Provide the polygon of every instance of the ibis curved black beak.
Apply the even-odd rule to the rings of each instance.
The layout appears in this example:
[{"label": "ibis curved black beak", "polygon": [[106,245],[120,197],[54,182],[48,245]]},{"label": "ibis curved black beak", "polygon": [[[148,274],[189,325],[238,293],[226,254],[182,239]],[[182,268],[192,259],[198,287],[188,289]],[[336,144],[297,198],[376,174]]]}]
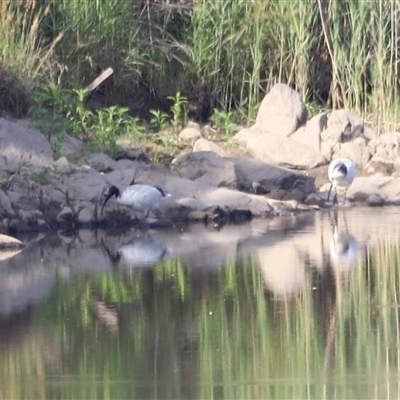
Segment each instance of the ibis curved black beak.
[{"label": "ibis curved black beak", "polygon": [[329,189],[328,194],[327,201],[329,201],[330,197],[331,190],[332,190],[333,185],[332,183]]},{"label": "ibis curved black beak", "polygon": [[109,199],[113,196],[118,197],[119,193],[119,189],[117,187],[113,186],[110,187],[104,202],[102,206],[101,213],[102,216],[103,212],[105,206]]}]

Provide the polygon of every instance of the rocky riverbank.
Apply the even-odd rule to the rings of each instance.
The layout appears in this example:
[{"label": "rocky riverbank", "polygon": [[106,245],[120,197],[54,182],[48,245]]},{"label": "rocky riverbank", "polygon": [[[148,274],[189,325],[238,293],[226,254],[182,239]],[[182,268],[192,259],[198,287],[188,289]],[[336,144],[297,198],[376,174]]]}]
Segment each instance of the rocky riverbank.
[{"label": "rocky riverbank", "polygon": [[193,221],[209,221],[214,222],[237,221],[303,211],[325,206],[328,186],[326,174],[327,166],[333,158],[350,157],[357,164],[358,176],[346,194],[351,203],[373,205],[400,204],[400,163],[399,159],[400,133],[393,132],[378,136],[374,131],[364,125],[363,121],[344,110],[333,111],[329,116],[321,114],[309,119],[307,110],[300,96],[287,85],[278,84],[266,95],[259,109],[256,124],[239,130],[231,142],[241,147],[241,156],[234,157],[211,140],[209,127],[202,128],[192,123],[180,133],[180,140],[193,146],[193,151],[176,158],[168,166],[152,165],[146,161],[142,151],[126,148],[122,159],[115,160],[102,153],[93,153],[80,141],[67,135],[61,146],[62,157],[55,161],[49,140],[27,120],[0,119],[0,232],[28,231],[137,224],[131,211],[111,200],[102,216],[100,211],[105,192],[112,184],[122,189],[129,185],[136,171],[136,182],[163,185],[172,195],[141,225],[162,226]]}]

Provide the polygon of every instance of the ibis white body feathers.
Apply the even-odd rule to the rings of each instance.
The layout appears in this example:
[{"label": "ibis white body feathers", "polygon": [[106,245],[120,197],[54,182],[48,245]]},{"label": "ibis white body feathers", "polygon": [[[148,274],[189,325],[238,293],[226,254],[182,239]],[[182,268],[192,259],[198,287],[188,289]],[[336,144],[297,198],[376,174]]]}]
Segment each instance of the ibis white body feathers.
[{"label": "ibis white body feathers", "polygon": [[118,188],[114,186],[110,187],[102,208],[102,212],[108,200],[113,196],[115,196],[119,204],[129,207],[133,212],[142,212],[147,217],[150,211],[150,210],[158,208],[162,202],[171,195],[166,190],[159,186],[155,186],[143,184],[133,184],[121,192],[120,192]]},{"label": "ibis white body feathers", "polygon": [[160,187],[140,184],[135,184],[130,186],[118,195],[117,200],[119,204],[127,206],[135,212],[142,212],[147,216],[150,210],[157,209],[160,205],[166,198],[170,197],[170,194]]},{"label": "ibis white body feathers", "polygon": [[356,175],[356,170],[355,163],[351,160],[347,158],[339,158],[332,161],[329,166],[328,171],[328,177],[331,183],[331,186],[328,193],[328,201],[332,187],[335,188],[335,194],[333,202],[335,204],[337,201],[337,187],[343,188],[345,193],[352,183]]}]

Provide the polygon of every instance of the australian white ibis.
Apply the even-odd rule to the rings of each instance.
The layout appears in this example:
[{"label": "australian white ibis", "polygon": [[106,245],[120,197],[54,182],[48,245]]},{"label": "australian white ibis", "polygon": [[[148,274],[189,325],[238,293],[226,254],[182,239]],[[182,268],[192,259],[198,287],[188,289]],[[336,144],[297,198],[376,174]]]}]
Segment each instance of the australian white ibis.
[{"label": "australian white ibis", "polygon": [[333,200],[333,204],[337,204],[337,187],[344,188],[345,194],[348,188],[352,183],[354,179],[356,174],[356,170],[355,163],[351,160],[347,158],[339,158],[332,161],[329,166],[328,171],[328,177],[331,183],[331,185],[328,194],[328,202],[329,200],[332,187],[335,188],[335,195]]},{"label": "australian white ibis", "polygon": [[129,187],[121,192],[116,186],[111,186],[109,189],[101,210],[102,215],[105,205],[112,196],[115,196],[119,204],[124,205],[128,207],[135,212],[142,212],[147,219],[150,210],[158,208],[163,201],[172,195],[160,186],[135,183],[135,177],[134,177]]}]

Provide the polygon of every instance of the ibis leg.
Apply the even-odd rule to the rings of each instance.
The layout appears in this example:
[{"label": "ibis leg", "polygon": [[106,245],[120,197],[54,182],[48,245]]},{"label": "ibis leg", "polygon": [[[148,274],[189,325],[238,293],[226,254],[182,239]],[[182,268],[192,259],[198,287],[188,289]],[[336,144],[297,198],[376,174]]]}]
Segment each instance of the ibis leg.
[{"label": "ibis leg", "polygon": [[333,205],[337,205],[338,204],[337,193],[335,190],[335,194],[333,200]]},{"label": "ibis leg", "polygon": [[327,201],[329,201],[330,195],[333,185],[331,183],[331,185],[329,189],[328,194]]},{"label": "ibis leg", "polygon": [[141,221],[140,220],[137,216],[136,213],[133,213],[133,215],[135,219],[135,223],[137,224]]}]

